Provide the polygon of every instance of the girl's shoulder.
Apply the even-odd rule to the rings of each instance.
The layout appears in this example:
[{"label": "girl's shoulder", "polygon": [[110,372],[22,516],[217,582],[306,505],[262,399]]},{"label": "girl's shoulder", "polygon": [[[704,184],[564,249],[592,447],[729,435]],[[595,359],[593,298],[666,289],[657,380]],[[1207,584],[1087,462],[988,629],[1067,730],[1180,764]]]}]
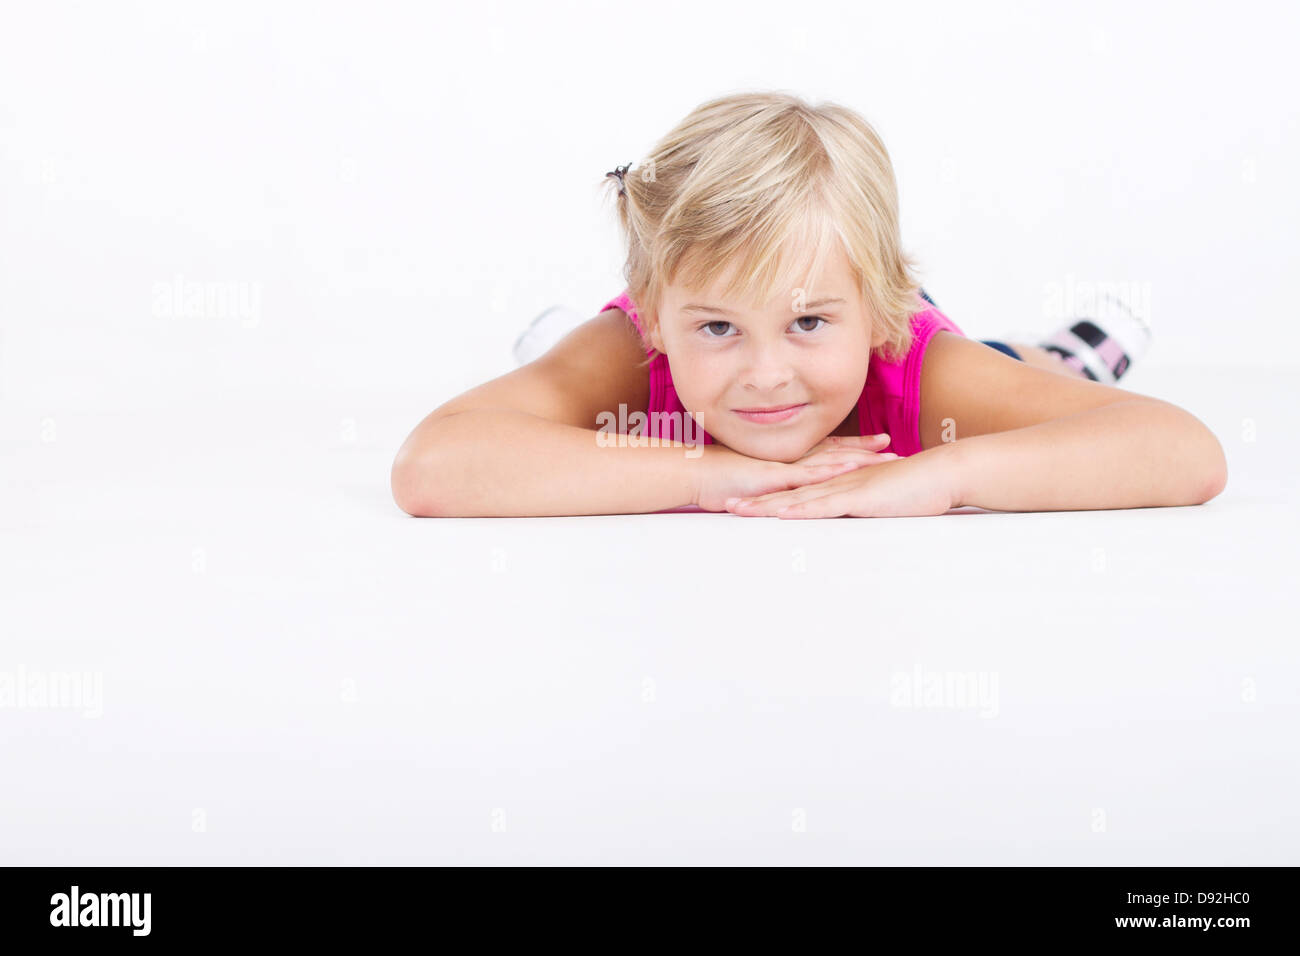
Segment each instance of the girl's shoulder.
[{"label": "girl's shoulder", "polygon": [[943,329],[933,331],[925,354],[924,368],[920,380],[919,433],[922,447],[928,449],[946,441],[1027,427],[1119,401],[1134,400],[1136,394],[1112,386],[1034,366],[1011,357],[981,342]]},{"label": "girl's shoulder", "polygon": [[549,365],[561,374],[583,379],[587,391],[594,397],[604,397],[607,406],[600,410],[618,413],[618,404],[627,404],[629,411],[647,409],[648,387],[644,348],[638,324],[628,324],[631,315],[618,306],[608,306],[557,343],[542,359],[549,359]]},{"label": "girl's shoulder", "polygon": [[599,311],[601,315],[610,310],[616,310],[624,315],[636,331],[641,340],[642,346],[646,355],[651,354],[654,350],[645,339],[645,332],[636,307],[626,290],[604,304]]},{"label": "girl's shoulder", "polygon": [[932,303],[917,296],[918,308],[910,317],[911,340],[907,353],[890,361],[873,352],[862,402],[865,407],[859,417],[869,421],[871,430],[891,433],[890,449],[903,456],[915,454],[926,447],[923,435],[926,429],[922,421],[922,374],[931,345],[942,332],[965,338],[961,329]]},{"label": "girl's shoulder", "polygon": [[620,310],[605,310],[570,331],[539,358],[468,390],[436,409],[428,416],[430,420],[477,408],[516,409],[549,420],[595,430],[602,412],[618,414],[620,404],[630,411],[645,410],[648,397],[645,364],[638,335]]}]

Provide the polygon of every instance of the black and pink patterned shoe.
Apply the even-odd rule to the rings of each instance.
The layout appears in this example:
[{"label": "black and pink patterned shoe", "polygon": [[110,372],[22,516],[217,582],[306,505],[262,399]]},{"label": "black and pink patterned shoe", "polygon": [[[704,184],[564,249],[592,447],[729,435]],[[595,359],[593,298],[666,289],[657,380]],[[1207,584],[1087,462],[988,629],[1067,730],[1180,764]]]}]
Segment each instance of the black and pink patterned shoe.
[{"label": "black and pink patterned shoe", "polygon": [[1149,323],[1114,296],[1103,296],[1098,303],[1097,318],[1073,318],[1069,324],[1039,344],[1040,348],[1058,354],[1064,363],[1091,379],[1109,385],[1115,385],[1147,351],[1152,335]]}]

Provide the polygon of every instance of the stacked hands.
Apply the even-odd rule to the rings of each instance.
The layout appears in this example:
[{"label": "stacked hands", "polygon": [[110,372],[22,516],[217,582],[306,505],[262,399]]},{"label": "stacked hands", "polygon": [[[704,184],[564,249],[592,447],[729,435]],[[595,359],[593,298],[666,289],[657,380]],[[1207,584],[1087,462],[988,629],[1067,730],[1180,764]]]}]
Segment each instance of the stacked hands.
[{"label": "stacked hands", "polygon": [[783,518],[940,516],[958,505],[952,456],[920,454],[906,458],[878,451],[889,444],[889,435],[827,437],[794,462],[777,462],[748,457],[724,446],[710,446],[702,459],[695,504],[706,511],[725,511],[744,516],[775,516]]}]

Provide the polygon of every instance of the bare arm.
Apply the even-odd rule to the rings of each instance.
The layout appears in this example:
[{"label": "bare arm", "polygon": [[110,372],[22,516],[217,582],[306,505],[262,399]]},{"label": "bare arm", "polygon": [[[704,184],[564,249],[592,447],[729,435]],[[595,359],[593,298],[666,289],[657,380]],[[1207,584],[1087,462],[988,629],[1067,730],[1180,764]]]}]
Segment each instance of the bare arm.
[{"label": "bare arm", "polygon": [[1173,405],[1149,397],[1095,408],[1075,415],[1001,433],[977,436],[952,443],[956,506],[970,505],[991,510],[1018,511],[1102,510],[1203,504],[1219,494],[1226,484],[1226,468],[1218,441],[1196,417]]},{"label": "bare arm", "polygon": [[626,404],[628,413],[648,407],[648,378],[643,345],[621,310],[610,310],[574,330],[539,359],[471,390],[433,411],[411,434],[398,452],[392,471],[392,492],[400,508],[415,516],[529,516],[652,512],[694,503],[702,449],[664,443],[660,447],[602,446],[597,416],[604,411],[618,415],[619,403]]},{"label": "bare arm", "polygon": [[557,422],[513,409],[489,408],[464,411],[438,418],[424,432],[425,450],[394,468],[394,495],[400,507],[416,516],[529,516],[644,513],[693,504],[700,457],[689,457],[686,445],[651,447],[600,447],[597,431]]},{"label": "bare arm", "polygon": [[939,457],[950,459],[956,506],[969,505],[993,510],[1016,511],[1096,510],[1201,504],[1218,495],[1226,485],[1227,469],[1223,448],[1213,433],[1191,413],[1160,399],[1031,367],[969,340],[940,332],[928,349],[922,374],[922,441],[927,449],[915,458]]}]

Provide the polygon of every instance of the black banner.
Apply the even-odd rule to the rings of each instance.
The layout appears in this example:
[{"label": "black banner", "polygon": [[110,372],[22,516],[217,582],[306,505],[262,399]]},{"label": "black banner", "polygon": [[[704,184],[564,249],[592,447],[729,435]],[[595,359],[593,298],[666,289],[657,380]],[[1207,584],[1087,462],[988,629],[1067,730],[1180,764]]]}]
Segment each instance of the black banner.
[{"label": "black banner", "polygon": [[638,872],[604,874],[596,882],[578,866],[534,884],[535,873],[468,873],[488,867],[237,867],[9,868],[1,871],[0,920],[7,946],[18,942],[78,945],[268,941],[375,942],[406,939],[414,932],[486,935],[495,942],[513,929],[534,944],[593,935],[611,944],[668,942],[677,926],[692,925],[692,941],[734,946],[738,935],[766,944],[850,937],[870,946],[903,939],[922,946],[947,941],[1134,939],[1141,945],[1170,941],[1175,945],[1202,939],[1229,946],[1291,937],[1293,868],[883,868],[823,867],[819,873],[776,874],[758,865],[718,876],[707,867],[684,868],[670,878]]}]

